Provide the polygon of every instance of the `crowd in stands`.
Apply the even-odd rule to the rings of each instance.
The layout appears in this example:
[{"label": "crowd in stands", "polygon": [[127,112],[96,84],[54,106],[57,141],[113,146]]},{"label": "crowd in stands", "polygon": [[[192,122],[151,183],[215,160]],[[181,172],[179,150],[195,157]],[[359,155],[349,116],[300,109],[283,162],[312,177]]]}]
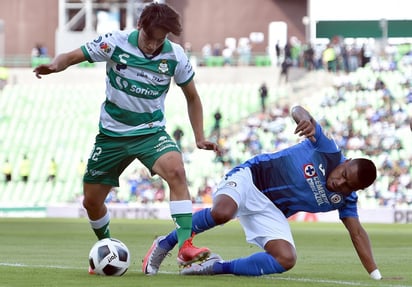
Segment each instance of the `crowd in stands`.
[{"label": "crowd in stands", "polygon": [[[399,62],[390,57],[384,60],[372,57],[364,67],[358,67],[354,72],[334,73],[334,85],[304,99],[302,104],[308,107],[329,133],[334,136],[340,147],[347,156],[352,158],[366,156],[370,157],[377,166],[379,175],[374,185],[358,193],[362,207],[381,207],[400,208],[412,205],[412,134],[410,128],[409,119],[412,114],[412,56],[406,54]],[[202,178],[200,184],[192,184],[194,179],[189,178],[193,195],[193,203],[210,203],[213,191],[223,174],[233,166],[240,163],[258,153],[271,152],[282,149],[295,143],[300,140],[293,133],[294,123],[290,118],[289,105],[272,104],[247,118],[238,130],[232,129],[221,129],[219,125],[218,141],[223,151],[223,155],[210,162],[201,161],[183,148],[185,163],[189,169],[203,169],[211,171]],[[165,187],[159,178],[151,178],[146,170],[142,168],[131,173],[127,180],[130,192],[129,202],[153,203],[165,201]],[[112,194],[109,201],[124,202]],[[212,131],[211,136],[216,137],[216,127]],[[225,116],[219,113],[218,122]]]},{"label": "crowd in stands", "polygon": [[[412,138],[409,121],[412,114],[411,92],[412,88],[412,56],[407,54],[400,61],[371,59],[369,65],[352,73],[344,73],[336,74],[334,86],[322,92],[316,97],[307,99],[307,105],[328,130],[335,138],[345,154],[354,157],[365,155],[370,157],[377,165],[379,172],[379,177],[373,186],[360,193],[361,203],[365,206],[405,207],[412,204]],[[288,106],[274,106],[267,115],[260,113],[249,118],[239,133],[232,135],[228,138],[222,138],[221,144],[224,148],[226,154],[221,158],[221,163],[229,163],[229,166],[239,163],[239,161],[261,152],[270,152],[281,149],[296,142],[296,136],[292,133]]]},{"label": "crowd in stands", "polygon": [[[336,38],[327,46],[323,48],[300,45],[296,40],[279,50],[279,58],[290,57],[291,66],[302,67],[312,70],[327,71],[334,76],[334,85],[318,91],[315,95],[306,95],[300,104],[308,108],[311,112],[335,138],[345,154],[351,157],[369,156],[378,167],[379,175],[374,185],[366,190],[359,192],[360,204],[366,207],[406,207],[412,205],[412,134],[409,121],[412,114],[412,56],[410,51],[399,57],[390,49],[385,58],[375,57],[367,46],[342,45],[342,39]],[[223,152],[222,156],[209,161],[201,160],[193,156],[193,151],[181,146],[188,170],[205,170],[200,179],[188,176],[194,203],[210,203],[213,190],[223,174],[232,167],[259,153],[276,151],[296,143],[299,139],[293,134],[294,124],[290,117],[288,104],[280,104],[274,101],[268,90],[261,89],[262,103],[261,110],[245,119],[237,128],[222,128],[221,123],[225,110],[216,110],[211,135],[214,139],[218,140]],[[107,202],[124,202],[153,203],[166,201],[168,193],[167,187],[159,177],[152,177],[144,167],[139,167],[125,174],[126,179],[121,184],[127,188],[127,197],[118,188],[114,188],[108,197]],[[58,163],[52,158],[45,174],[45,181],[54,182],[58,176]],[[15,163],[7,158],[3,164],[4,182],[15,180],[11,172]],[[30,180],[30,167],[22,165],[18,180],[25,181]],[[222,46],[205,46],[207,54],[222,53]],[[185,135],[177,127],[175,137],[176,141]],[[85,163],[81,162],[79,174],[84,170]],[[186,51],[190,51],[189,44]]]},{"label": "crowd in stands", "polygon": [[[409,119],[412,114],[411,92],[412,88],[412,57],[406,55],[399,61],[371,59],[367,66],[351,73],[334,74],[334,85],[303,101],[303,105],[307,106],[330,134],[335,137],[338,144],[346,155],[351,158],[366,156],[371,158],[377,166],[379,175],[374,185],[359,193],[360,203],[364,208],[377,207],[402,208],[412,205],[412,136]],[[190,151],[183,154],[189,169],[200,169],[211,170],[210,174],[205,175],[199,185],[191,185],[194,203],[210,203],[213,190],[224,173],[233,166],[240,163],[258,153],[271,152],[282,149],[300,140],[293,133],[294,123],[290,118],[289,105],[274,104],[248,117],[236,132],[231,129],[223,129],[220,133],[219,142],[224,154],[210,163],[191,157]],[[144,171],[134,173],[129,180],[131,196],[142,202],[156,202],[159,189]],[[164,200],[164,186],[160,185],[161,200]]]}]

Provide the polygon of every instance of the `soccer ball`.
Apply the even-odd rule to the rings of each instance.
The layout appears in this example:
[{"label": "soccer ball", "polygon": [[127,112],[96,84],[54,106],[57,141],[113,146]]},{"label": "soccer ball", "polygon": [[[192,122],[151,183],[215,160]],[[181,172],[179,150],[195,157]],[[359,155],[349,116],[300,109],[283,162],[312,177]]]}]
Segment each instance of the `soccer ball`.
[{"label": "soccer ball", "polygon": [[89,265],[94,272],[96,274],[108,276],[120,276],[124,274],[128,269],[130,265],[130,255],[129,251],[127,247],[124,243],[117,239],[111,238],[108,238],[97,241],[93,246],[90,251],[89,256]]}]

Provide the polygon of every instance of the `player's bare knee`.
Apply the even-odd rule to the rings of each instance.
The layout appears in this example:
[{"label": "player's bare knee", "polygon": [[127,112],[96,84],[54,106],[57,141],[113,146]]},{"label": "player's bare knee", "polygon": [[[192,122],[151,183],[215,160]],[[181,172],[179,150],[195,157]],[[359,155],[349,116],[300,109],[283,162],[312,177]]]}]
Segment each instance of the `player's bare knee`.
[{"label": "player's bare knee", "polygon": [[89,199],[85,197],[83,200],[83,207],[87,210],[92,210],[97,208],[98,206],[96,201],[92,200]]},{"label": "player's bare knee", "polygon": [[217,208],[213,208],[211,212],[211,214],[216,224],[219,225],[223,224],[229,221],[233,218],[233,214],[232,213],[229,209]]},{"label": "player's bare knee", "polygon": [[296,251],[293,245],[287,241],[285,240],[279,239],[275,239],[277,240],[271,240],[267,242],[265,246],[265,250],[274,258],[275,258],[278,263],[287,270],[289,270],[295,266],[297,259]]},{"label": "player's bare knee", "polygon": [[179,165],[176,166],[167,170],[164,178],[170,185],[170,182],[174,181],[175,182],[179,182],[186,181],[186,177],[184,168]]},{"label": "player's bare knee", "polygon": [[292,269],[295,265],[297,260],[296,253],[284,252],[282,252],[282,253],[275,257],[275,258],[279,264],[287,270],[288,270]]}]

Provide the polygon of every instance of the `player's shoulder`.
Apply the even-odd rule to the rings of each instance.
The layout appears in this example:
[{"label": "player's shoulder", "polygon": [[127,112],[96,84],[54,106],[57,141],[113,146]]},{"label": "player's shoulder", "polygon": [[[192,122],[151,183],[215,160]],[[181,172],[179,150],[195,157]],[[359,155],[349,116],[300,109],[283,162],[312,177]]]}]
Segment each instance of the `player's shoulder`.
[{"label": "player's shoulder", "polygon": [[103,34],[99,37],[102,37],[103,40],[119,43],[120,42],[127,42],[132,33],[137,33],[137,31],[135,30],[115,30]]},{"label": "player's shoulder", "polygon": [[168,40],[167,40],[165,44],[167,46],[176,54],[184,54],[185,52],[182,46],[179,44],[175,42]]}]

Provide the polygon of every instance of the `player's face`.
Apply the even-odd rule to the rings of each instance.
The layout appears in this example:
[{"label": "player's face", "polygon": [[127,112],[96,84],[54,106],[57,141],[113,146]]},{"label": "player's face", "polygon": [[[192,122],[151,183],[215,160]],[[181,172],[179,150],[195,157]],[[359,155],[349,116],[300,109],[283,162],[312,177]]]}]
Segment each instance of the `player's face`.
[{"label": "player's face", "polygon": [[150,33],[147,32],[142,28],[140,26],[139,31],[138,46],[145,54],[150,55],[154,54],[163,44],[164,43],[168,33],[164,30],[159,28],[155,28],[150,31]]},{"label": "player's face", "polygon": [[332,171],[328,177],[326,185],[329,190],[341,193],[346,196],[350,194],[351,192],[356,191],[360,189],[359,179],[357,174],[358,170],[358,166],[355,164],[353,164],[351,160],[347,160]]}]

